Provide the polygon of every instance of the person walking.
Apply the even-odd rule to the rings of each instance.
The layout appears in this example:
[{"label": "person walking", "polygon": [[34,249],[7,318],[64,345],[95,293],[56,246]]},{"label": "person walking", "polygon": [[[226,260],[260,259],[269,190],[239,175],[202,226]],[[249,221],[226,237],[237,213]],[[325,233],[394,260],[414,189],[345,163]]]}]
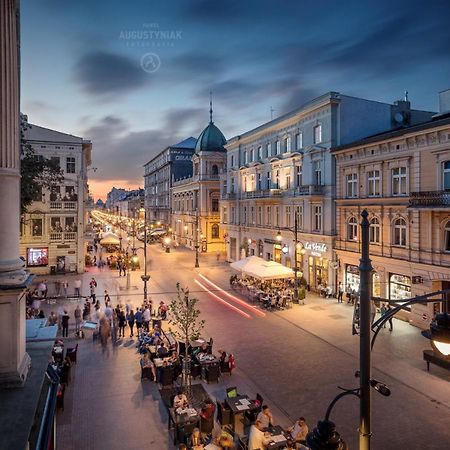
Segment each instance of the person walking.
[{"label": "person walking", "polygon": [[125,314],[123,311],[120,311],[118,315],[118,327],[119,331],[118,336],[124,338],[125,336],[125,330],[127,322]]},{"label": "person walking", "polygon": [[377,311],[376,306],[374,301],[371,301],[371,325],[373,325]]},{"label": "person walking", "polygon": [[146,306],[143,313],[143,325],[146,332],[149,332],[150,327],[151,313],[150,308],[147,306]]},{"label": "person walking", "polygon": [[62,318],[62,336],[64,337],[68,337],[68,331],[69,321],[70,317],[67,311],[65,310],[63,315]]},{"label": "person walking", "polygon": [[338,289],[338,303],[343,303],[343,294],[344,292],[342,282],[339,282]]},{"label": "person walking", "polygon": [[80,331],[82,319],[82,312],[79,304],[78,304],[74,312],[75,324],[75,331],[78,333]]},{"label": "person walking", "polygon": [[111,327],[109,322],[104,316],[100,321],[99,332],[100,340],[102,348],[102,353],[104,354],[106,353],[108,357],[109,355],[108,340],[111,334]]},{"label": "person walking", "polygon": [[48,285],[47,280],[44,280],[42,284],[43,286],[42,294],[44,299],[48,298],[47,297],[48,291]]},{"label": "person walking", "polygon": [[68,283],[67,279],[65,279],[62,284],[63,288],[64,296],[65,297],[67,298],[68,294]]},{"label": "person walking", "polygon": [[60,297],[61,295],[61,282],[58,278],[56,281],[55,279],[55,296]]},{"label": "person walking", "polygon": [[92,301],[93,304],[95,304],[96,300],[96,295],[95,290],[97,286],[97,282],[96,282],[95,278],[92,277],[90,282],[89,284],[90,290],[90,294]]},{"label": "person walking", "polygon": [[74,282],[74,288],[76,298],[81,296],[81,285],[82,283],[80,279],[76,279]]},{"label": "person walking", "polygon": [[136,308],[135,316],[134,314],[136,325],[137,333],[138,337],[140,332],[141,331],[143,319],[141,310],[138,308]]},{"label": "person walking", "polygon": [[[388,319],[389,327],[389,331],[392,332],[393,330],[393,318],[392,316]],[[389,314],[392,309],[392,307],[388,302],[386,305],[386,314]]]},{"label": "person walking", "polygon": [[130,337],[133,337],[133,332],[135,320],[135,316],[133,311],[131,308],[128,313],[126,315],[126,319],[128,323],[130,330]]},{"label": "person walking", "polygon": [[104,292],[104,298],[105,306],[108,306],[111,300],[109,295],[106,289]]}]

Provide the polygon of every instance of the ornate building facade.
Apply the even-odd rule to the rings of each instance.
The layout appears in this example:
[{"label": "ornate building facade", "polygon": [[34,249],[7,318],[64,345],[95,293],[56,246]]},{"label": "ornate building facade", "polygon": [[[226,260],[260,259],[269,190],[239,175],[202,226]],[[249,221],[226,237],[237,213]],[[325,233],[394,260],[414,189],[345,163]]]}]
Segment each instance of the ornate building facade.
[{"label": "ornate building facade", "polygon": [[171,191],[172,183],[180,179],[192,177],[192,157],[195,150],[196,138],[190,137],[180,142],[165,149],[144,165],[145,206],[148,220],[152,222],[158,221],[167,226],[170,222],[171,208]]},{"label": "ornate building facade", "polygon": [[[339,279],[347,289],[359,290],[359,273],[360,243],[359,226],[361,209],[368,209],[370,224],[370,252],[373,266],[372,287],[374,296],[395,300],[406,300],[414,296],[450,288],[450,106],[447,106],[446,113],[435,116],[433,120],[423,124],[385,133],[334,149],[337,172],[337,197],[336,201],[337,227],[336,251],[339,262]],[[414,305],[410,312],[403,313],[402,317],[425,329],[434,315],[443,305],[437,304]],[[444,98],[450,99],[450,90],[441,94],[441,104],[445,105]],[[450,301],[446,307],[450,310]]]},{"label": "ornate building facade", "polygon": [[172,226],[174,237],[178,243],[193,248],[198,245],[202,252],[220,252],[224,251],[223,235],[220,225],[219,203],[220,197],[220,186],[219,175],[225,171],[226,163],[226,152],[225,148],[226,140],[221,131],[213,124],[211,111],[211,121],[199,136],[192,159],[193,173],[192,177],[174,182],[172,188]]},{"label": "ornate building facade", "polygon": [[35,125],[30,124],[25,133],[25,140],[32,148],[37,158],[42,157],[56,161],[63,172],[64,176],[62,184],[54,187],[49,191],[44,189],[37,193],[34,202],[29,206],[26,214],[22,217],[20,245],[20,254],[25,259],[27,267],[35,273],[55,273],[74,272],[83,273],[85,265],[85,228],[87,221],[87,210],[86,206],[88,202],[87,169],[91,162],[91,154],[92,146],[91,142],[78,137]]},{"label": "ornate building facade", "polygon": [[[313,290],[325,283],[335,289],[337,284],[337,258],[334,247],[336,233],[335,218],[335,162],[329,151],[332,147],[392,128],[403,113],[410,120],[427,120],[429,113],[410,110],[408,102],[399,101],[393,105],[347,96],[334,92],[330,92],[279,118],[229,140],[227,146],[227,172],[221,176],[221,221],[226,237],[227,257],[231,262],[249,255],[255,255],[293,267],[297,250],[298,270],[306,279]],[[298,246],[294,248],[295,235],[294,231],[295,215],[297,216]],[[275,239],[280,232],[282,240]]]}]

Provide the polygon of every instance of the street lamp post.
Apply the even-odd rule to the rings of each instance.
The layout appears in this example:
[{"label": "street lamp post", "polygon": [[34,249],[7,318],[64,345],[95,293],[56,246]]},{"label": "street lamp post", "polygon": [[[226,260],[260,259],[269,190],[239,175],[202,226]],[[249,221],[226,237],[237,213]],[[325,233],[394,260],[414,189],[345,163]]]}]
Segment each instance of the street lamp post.
[{"label": "street lamp post", "polygon": [[199,268],[199,221],[199,213],[197,208],[196,215],[195,226],[196,230],[195,239],[195,268]]},{"label": "street lamp post", "polygon": [[[298,254],[297,250],[300,243],[298,239],[298,218],[296,212],[294,215],[294,227],[292,228],[288,227],[284,227],[281,229],[293,232],[294,236],[294,269],[293,267],[294,275],[294,302],[298,302],[299,295],[298,297],[299,282],[298,273],[300,270],[298,266]],[[280,243],[282,239],[281,231],[278,231],[277,239]],[[305,251],[302,244],[302,248],[301,250],[303,254]]]},{"label": "street lamp post", "polygon": [[361,225],[361,255],[359,268],[360,272],[360,307],[359,311],[360,329],[360,413],[359,436],[359,450],[370,450],[371,428],[371,386],[370,382],[371,376],[371,348],[370,344],[371,336],[371,275],[373,270],[369,253],[369,232],[370,224],[368,220],[368,212],[364,209],[361,214],[362,218]]},{"label": "street lamp post", "polygon": [[144,273],[141,277],[144,283],[144,301],[147,301],[147,282],[149,281],[150,277],[147,273],[147,217],[145,208],[143,208],[144,212]]}]

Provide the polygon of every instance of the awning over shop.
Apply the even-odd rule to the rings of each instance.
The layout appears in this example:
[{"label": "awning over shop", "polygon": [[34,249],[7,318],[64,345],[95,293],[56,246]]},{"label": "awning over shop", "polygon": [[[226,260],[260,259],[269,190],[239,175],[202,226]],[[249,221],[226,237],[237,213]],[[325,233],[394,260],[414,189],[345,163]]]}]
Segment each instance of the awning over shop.
[{"label": "awning over shop", "polygon": [[243,271],[248,275],[262,280],[279,279],[283,279],[290,278],[294,277],[294,273],[292,269],[282,265],[273,261],[264,261],[264,263],[260,265],[254,265]]},{"label": "awning over shop", "polygon": [[120,239],[114,233],[108,232],[106,233],[104,233],[100,242],[101,245],[119,245],[120,243]]}]

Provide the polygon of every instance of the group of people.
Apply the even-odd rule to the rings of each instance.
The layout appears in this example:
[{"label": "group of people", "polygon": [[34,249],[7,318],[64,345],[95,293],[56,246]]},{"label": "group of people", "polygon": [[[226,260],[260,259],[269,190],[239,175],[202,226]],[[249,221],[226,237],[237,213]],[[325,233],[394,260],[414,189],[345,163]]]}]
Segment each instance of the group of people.
[{"label": "group of people", "polygon": [[[273,438],[268,431],[269,428],[274,426],[274,419],[269,407],[264,404],[256,418],[255,423],[251,425],[248,446],[249,450],[265,450]],[[306,448],[304,446],[309,429],[307,425],[304,417],[300,417],[292,426],[284,430],[285,433],[288,437],[287,444],[287,448],[298,449]]]}]

